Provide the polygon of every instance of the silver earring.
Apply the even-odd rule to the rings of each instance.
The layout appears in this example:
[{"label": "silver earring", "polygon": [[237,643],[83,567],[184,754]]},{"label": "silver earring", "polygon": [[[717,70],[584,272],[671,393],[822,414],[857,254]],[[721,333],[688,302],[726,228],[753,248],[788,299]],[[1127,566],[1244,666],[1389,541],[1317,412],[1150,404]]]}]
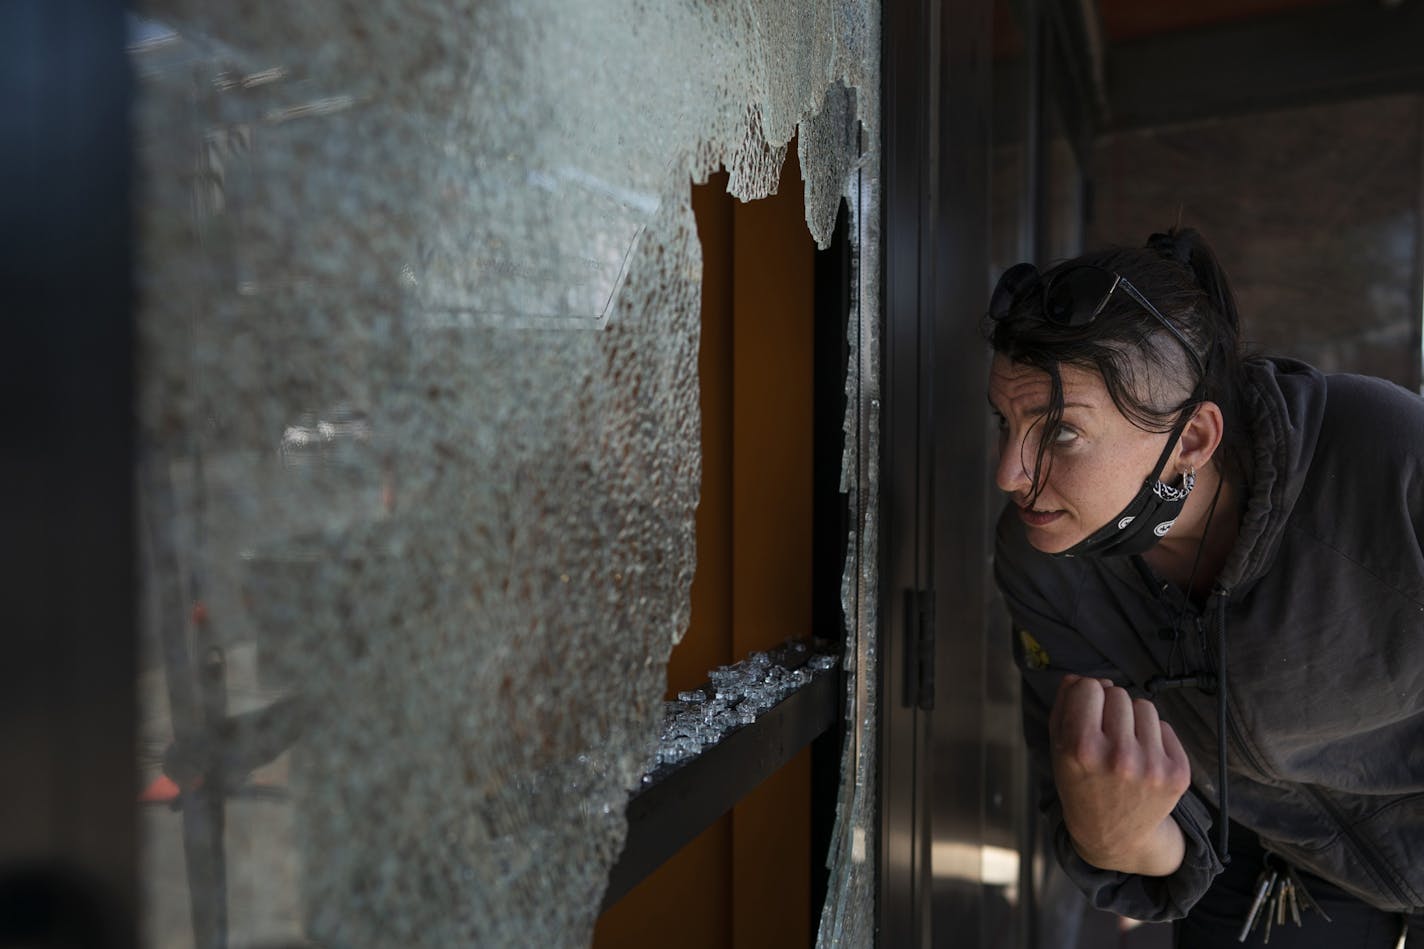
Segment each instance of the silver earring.
[{"label": "silver earring", "polygon": [[1190,466],[1182,476],[1182,482],[1180,487],[1174,487],[1163,482],[1159,481],[1153,486],[1153,493],[1162,500],[1172,502],[1185,500],[1194,488],[1196,480],[1194,467]]}]

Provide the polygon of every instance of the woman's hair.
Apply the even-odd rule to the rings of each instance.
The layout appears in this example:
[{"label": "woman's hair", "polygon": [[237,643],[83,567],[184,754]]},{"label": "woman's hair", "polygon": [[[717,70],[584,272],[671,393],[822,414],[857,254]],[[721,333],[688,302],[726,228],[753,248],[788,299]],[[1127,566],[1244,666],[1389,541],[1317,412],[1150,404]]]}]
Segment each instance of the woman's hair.
[{"label": "woman's hair", "polygon": [[1099,373],[1117,409],[1137,427],[1150,432],[1166,433],[1188,417],[1202,401],[1215,401],[1223,412],[1225,432],[1219,458],[1238,473],[1244,470],[1243,431],[1237,420],[1242,388],[1242,354],[1237,307],[1226,276],[1209,246],[1194,229],[1175,229],[1151,235],[1144,248],[1110,247],[1060,264],[1041,275],[1042,286],[1049,286],[1055,275],[1073,267],[1090,264],[1125,278],[1180,331],[1206,370],[1202,379],[1196,363],[1170,331],[1120,287],[1094,320],[1074,327],[1045,320],[1041,294],[1026,294],[998,319],[986,315],[983,333],[995,353],[1047,372],[1051,382],[1050,397],[1034,462],[1032,496],[1035,500],[1047,476],[1046,453],[1061,429],[1064,398],[1059,366],[1067,365]]}]

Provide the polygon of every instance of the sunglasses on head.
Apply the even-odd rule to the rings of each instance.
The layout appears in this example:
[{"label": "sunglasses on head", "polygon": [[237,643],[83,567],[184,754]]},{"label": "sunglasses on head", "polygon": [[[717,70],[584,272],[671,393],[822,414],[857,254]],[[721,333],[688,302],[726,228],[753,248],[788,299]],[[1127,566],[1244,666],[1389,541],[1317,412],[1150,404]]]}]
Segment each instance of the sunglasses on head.
[{"label": "sunglasses on head", "polygon": [[1176,338],[1195,364],[1200,378],[1205,376],[1205,369],[1196,352],[1176,326],[1121,275],[1094,265],[1080,264],[1058,271],[1045,284],[1034,264],[1020,263],[1010,268],[1001,276],[991,297],[989,311],[992,319],[1001,320],[1028,299],[1037,297],[1039,314],[1045,321],[1062,326],[1080,326],[1090,323],[1100,315],[1115,292],[1120,289],[1152,316]]}]

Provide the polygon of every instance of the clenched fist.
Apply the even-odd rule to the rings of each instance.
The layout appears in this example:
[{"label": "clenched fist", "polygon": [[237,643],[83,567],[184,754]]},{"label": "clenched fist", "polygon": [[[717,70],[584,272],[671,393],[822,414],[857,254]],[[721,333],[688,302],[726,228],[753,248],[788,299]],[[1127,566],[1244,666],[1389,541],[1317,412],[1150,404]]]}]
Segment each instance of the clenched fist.
[{"label": "clenched fist", "polygon": [[1049,720],[1053,776],[1063,810],[1066,827],[1081,858],[1099,868],[1155,876],[1169,875],[1180,866],[1186,848],[1182,833],[1170,813],[1191,782],[1188,758],[1171,726],[1159,720],[1154,704],[1144,699],[1132,699],[1126,691],[1106,681],[1069,674],[1062,680]]}]

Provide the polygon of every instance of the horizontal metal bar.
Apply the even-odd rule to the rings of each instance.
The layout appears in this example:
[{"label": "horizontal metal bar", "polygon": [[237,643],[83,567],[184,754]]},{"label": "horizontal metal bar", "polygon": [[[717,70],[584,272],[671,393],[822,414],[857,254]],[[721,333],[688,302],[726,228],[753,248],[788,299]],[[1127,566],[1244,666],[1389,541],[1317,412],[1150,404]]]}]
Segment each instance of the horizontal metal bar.
[{"label": "horizontal metal bar", "polygon": [[729,733],[723,740],[688,761],[656,769],[629,801],[626,812],[629,828],[623,852],[612,870],[602,908],[607,909],[709,826],[770,775],[776,772],[836,722],[840,697],[842,697],[840,665],[812,672],[810,681],[758,716],[756,720]]},{"label": "horizontal metal bar", "polygon": [[1151,126],[1336,100],[1424,90],[1424,4],[1414,0],[1389,5],[1375,0],[1353,0],[1225,26],[1177,32],[1109,46],[1106,61],[1110,129]]}]

